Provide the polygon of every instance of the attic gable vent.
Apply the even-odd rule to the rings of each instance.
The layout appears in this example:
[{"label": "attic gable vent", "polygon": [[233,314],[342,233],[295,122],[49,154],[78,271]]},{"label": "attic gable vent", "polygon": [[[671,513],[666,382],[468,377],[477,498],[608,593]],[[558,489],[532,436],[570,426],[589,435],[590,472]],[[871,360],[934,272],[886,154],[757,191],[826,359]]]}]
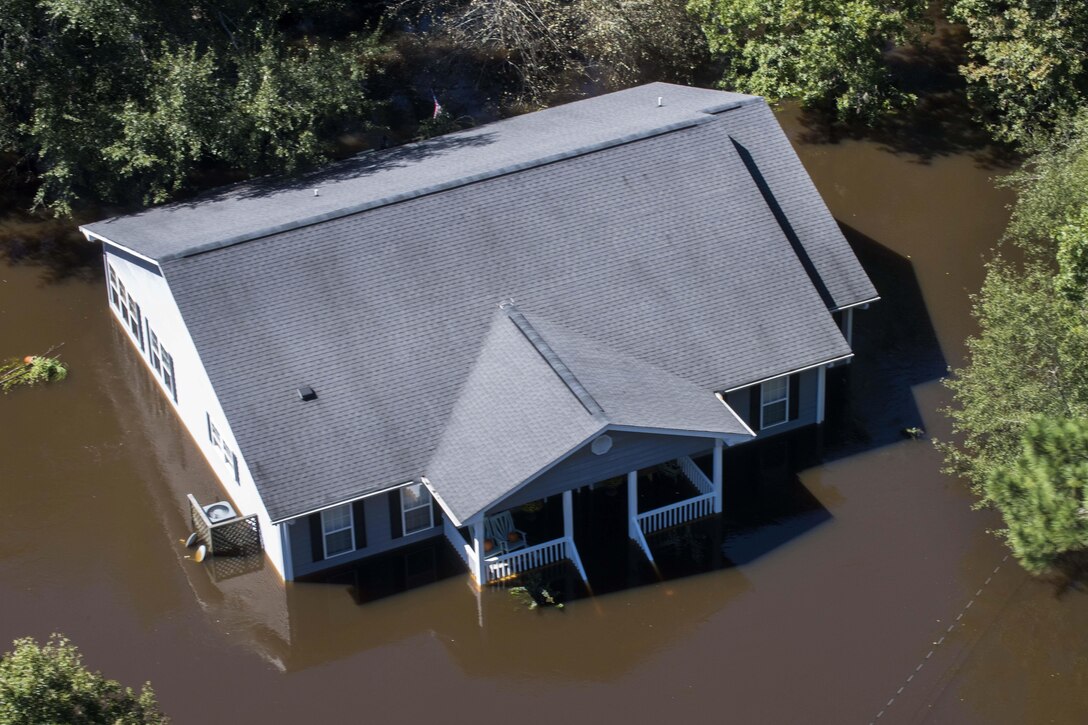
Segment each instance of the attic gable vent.
[{"label": "attic gable vent", "polygon": [[316,399],[317,395],[311,386],[302,386],[296,390],[301,401],[310,401]]}]

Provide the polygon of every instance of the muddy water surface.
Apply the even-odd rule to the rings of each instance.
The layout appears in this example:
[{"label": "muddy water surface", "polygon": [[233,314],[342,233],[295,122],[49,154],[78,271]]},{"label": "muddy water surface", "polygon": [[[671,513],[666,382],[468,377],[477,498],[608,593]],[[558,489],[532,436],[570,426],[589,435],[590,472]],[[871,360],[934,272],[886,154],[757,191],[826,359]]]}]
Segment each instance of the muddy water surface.
[{"label": "muddy water surface", "polygon": [[112,324],[99,271],[69,277],[30,263],[0,265],[0,355],[26,355],[60,343],[73,375],[62,384],[0,397],[0,642],[62,630],[82,648],[90,665],[132,685],[150,678],[166,711],[178,722],[448,719],[454,722],[498,718],[520,722],[663,721],[687,717],[745,722],[982,722],[1081,721],[1088,708],[1084,654],[1088,620],[1082,594],[1056,598],[1053,590],[1024,576],[986,530],[997,523],[990,513],[972,511],[962,484],[939,473],[940,459],[927,441],[905,440],[899,430],[915,424],[934,436],[948,433],[938,410],[947,400],[937,380],[946,364],[959,364],[971,326],[967,296],[982,281],[982,260],[1003,229],[1009,197],[990,184],[998,169],[970,152],[923,160],[864,141],[814,143],[794,116],[785,113],[784,122],[814,180],[870,270],[885,299],[857,320],[858,361],[832,392],[837,423],[829,433],[824,464],[801,471],[795,491],[754,490],[742,481],[727,481],[727,505],[803,494],[807,507],[726,531],[726,568],[569,602],[564,610],[527,611],[502,590],[475,594],[462,575],[359,606],[346,586],[281,585],[266,566],[221,573],[186,560],[184,493],[215,499],[216,486],[206,464],[159,397],[136,355]]}]

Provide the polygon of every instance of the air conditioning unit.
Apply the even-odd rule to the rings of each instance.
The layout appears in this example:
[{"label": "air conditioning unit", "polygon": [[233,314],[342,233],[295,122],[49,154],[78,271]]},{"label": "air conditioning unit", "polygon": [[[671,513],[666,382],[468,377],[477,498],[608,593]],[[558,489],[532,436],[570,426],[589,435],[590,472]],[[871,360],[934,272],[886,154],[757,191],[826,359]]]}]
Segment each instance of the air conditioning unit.
[{"label": "air conditioning unit", "polygon": [[213,524],[229,520],[237,517],[237,513],[229,502],[222,501],[210,504],[202,507],[204,512],[207,517]]}]

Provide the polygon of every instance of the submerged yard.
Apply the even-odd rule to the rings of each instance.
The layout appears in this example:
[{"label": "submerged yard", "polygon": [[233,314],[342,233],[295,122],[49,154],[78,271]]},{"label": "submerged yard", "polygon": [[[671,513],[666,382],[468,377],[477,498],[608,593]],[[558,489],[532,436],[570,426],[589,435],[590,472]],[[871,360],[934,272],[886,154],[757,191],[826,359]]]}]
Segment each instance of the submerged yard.
[{"label": "submerged yard", "polygon": [[[15,392],[1,399],[0,642],[62,631],[82,648],[89,664],[130,685],[151,679],[165,711],[178,722],[322,719],[342,716],[349,701],[365,702],[367,719],[400,721],[485,712],[523,722],[594,721],[611,714],[644,721],[722,714],[737,722],[1077,722],[1088,706],[1084,684],[1087,623],[1075,592],[1059,598],[1051,586],[1023,575],[987,530],[998,524],[992,513],[974,511],[964,484],[940,473],[941,459],[927,438],[948,435],[940,376],[963,358],[963,340],[972,331],[968,295],[981,284],[983,258],[1005,226],[1009,196],[992,188],[1002,166],[978,147],[929,157],[859,139],[826,144],[788,111],[782,119],[807,168],[882,294],[882,302],[856,317],[857,362],[828,382],[834,424],[825,432],[822,463],[773,452],[727,459],[723,525],[672,530],[654,537],[660,572],[616,570],[626,553],[593,564],[600,582],[591,596],[571,597],[563,611],[526,609],[500,587],[476,594],[464,576],[425,553],[398,575],[405,585],[427,584],[393,596],[359,596],[357,583],[281,585],[261,562],[224,572],[187,560],[185,492],[212,501],[217,488],[210,472],[110,320],[100,273],[54,279],[32,264],[0,267],[0,335],[21,357],[61,342],[72,373],[63,385]],[[599,491],[599,508],[605,538],[611,498]],[[923,441],[901,435],[908,426],[927,431]]]}]

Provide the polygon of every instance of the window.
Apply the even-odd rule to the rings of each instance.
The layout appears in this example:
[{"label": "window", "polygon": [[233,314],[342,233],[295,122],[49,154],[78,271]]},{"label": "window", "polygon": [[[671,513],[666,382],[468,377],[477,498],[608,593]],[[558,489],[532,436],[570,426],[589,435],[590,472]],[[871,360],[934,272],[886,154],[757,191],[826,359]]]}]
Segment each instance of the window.
[{"label": "window", "polygon": [[130,295],[128,296],[129,322],[129,328],[139,344],[141,351],[144,351],[144,344],[142,320],[140,307]]},{"label": "window", "polygon": [[321,522],[325,559],[354,551],[354,533],[351,504],[344,504],[321,512]]},{"label": "window", "polygon": [[120,310],[121,306],[117,275],[112,265],[107,263],[107,270],[109,294],[109,298],[114,307]]},{"label": "window", "polygon": [[206,417],[209,439],[212,444],[219,450],[225,463],[232,469],[235,482],[240,483],[239,469],[237,456],[226,444],[216,426],[211,422],[210,413],[206,413]]},{"label": "window", "polygon": [[129,324],[129,313],[127,305],[128,296],[124,284],[118,278],[117,283],[119,294],[119,302],[118,304],[119,310],[126,325]]},{"label": "window", "polygon": [[788,420],[789,406],[789,378],[787,376],[767,381],[761,385],[761,417],[760,428],[763,429],[784,423]]},{"label": "window", "polygon": [[173,358],[165,349],[148,321],[147,323],[148,353],[152,367],[159,375],[175,403],[177,402],[176,378],[175,378]]},{"label": "window", "polygon": [[402,514],[403,532],[406,535],[425,530],[433,526],[433,522],[430,491],[421,483],[417,483],[400,488]]},{"label": "window", "polygon": [[159,350],[159,344],[157,336],[152,329],[148,320],[146,325],[149,344],[149,354],[151,363],[153,368],[157,374],[162,375],[161,368],[161,360]]}]

